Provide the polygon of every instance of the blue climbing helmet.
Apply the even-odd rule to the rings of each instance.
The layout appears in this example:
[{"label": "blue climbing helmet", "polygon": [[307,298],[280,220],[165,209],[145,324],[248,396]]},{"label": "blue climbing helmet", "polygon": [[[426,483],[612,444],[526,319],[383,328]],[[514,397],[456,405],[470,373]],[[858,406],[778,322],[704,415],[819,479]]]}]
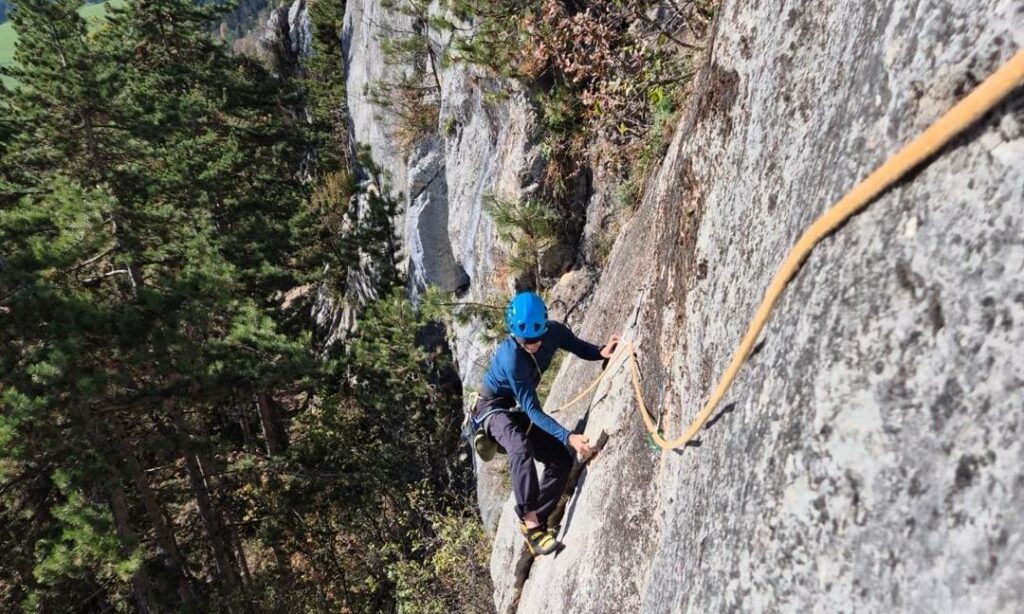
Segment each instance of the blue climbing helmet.
[{"label": "blue climbing helmet", "polygon": [[547,324],[548,314],[544,301],[537,294],[527,291],[516,294],[508,304],[505,315],[505,323],[510,334],[517,337],[528,339],[533,339],[541,337],[547,332]]}]

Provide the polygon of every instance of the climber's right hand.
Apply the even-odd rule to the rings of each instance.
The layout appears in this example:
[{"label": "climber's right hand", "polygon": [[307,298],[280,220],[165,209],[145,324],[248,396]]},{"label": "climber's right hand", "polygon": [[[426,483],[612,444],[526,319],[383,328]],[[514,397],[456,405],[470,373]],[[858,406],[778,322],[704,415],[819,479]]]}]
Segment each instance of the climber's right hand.
[{"label": "climber's right hand", "polygon": [[596,449],[589,445],[589,439],[583,435],[574,433],[569,435],[568,442],[569,446],[574,450],[575,450],[582,462],[588,461],[593,455],[597,453]]}]

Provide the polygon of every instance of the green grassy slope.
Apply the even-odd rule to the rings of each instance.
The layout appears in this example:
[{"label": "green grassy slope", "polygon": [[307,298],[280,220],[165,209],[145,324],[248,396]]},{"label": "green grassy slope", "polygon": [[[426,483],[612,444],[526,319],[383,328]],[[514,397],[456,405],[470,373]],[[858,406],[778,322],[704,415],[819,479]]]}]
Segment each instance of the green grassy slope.
[{"label": "green grassy slope", "polygon": [[[10,21],[0,24],[0,66],[8,66],[13,60],[15,42],[17,37]],[[10,80],[5,77],[3,79],[5,85],[10,85]]]},{"label": "green grassy slope", "polygon": [[[0,25],[0,66],[7,66],[13,63],[15,46],[17,36],[11,23],[8,21]],[[108,0],[106,2],[84,6],[80,10],[80,14],[90,20],[95,20],[103,18],[107,5],[120,6],[127,0]],[[13,81],[5,77],[3,80],[5,85],[9,87],[13,84]]]},{"label": "green grassy slope", "polygon": [[105,2],[83,6],[79,11],[80,14],[87,19],[92,19],[103,18],[107,5],[111,5],[116,7],[124,4],[125,0],[108,0]]}]

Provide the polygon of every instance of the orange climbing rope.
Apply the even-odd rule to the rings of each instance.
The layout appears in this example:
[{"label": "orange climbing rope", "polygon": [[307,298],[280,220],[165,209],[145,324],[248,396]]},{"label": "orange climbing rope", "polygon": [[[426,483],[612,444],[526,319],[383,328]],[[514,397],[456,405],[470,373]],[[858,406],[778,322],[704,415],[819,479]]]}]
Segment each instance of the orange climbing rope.
[{"label": "orange climbing rope", "polygon": [[672,449],[685,445],[699,432],[723,398],[752,349],[771,312],[789,281],[818,242],[867,205],[879,194],[943,147],[957,135],[994,107],[1024,81],[1024,51],[1020,51],[949,111],[852,189],[807,228],[787,255],[772,280],[727,368],[703,408],[681,435],[668,441],[660,433],[644,402],[633,344],[627,340],[620,343],[611,363],[585,390],[556,411],[568,408],[582,399],[627,358],[633,387],[644,423],[654,443],[663,449]]}]

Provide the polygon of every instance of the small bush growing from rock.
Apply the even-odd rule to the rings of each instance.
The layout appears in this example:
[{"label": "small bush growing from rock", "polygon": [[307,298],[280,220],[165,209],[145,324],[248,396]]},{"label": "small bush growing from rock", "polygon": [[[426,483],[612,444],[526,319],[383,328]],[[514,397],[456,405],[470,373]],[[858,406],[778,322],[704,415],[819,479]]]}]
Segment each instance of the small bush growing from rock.
[{"label": "small bush growing from rock", "polygon": [[511,244],[511,250],[507,262],[511,273],[518,281],[517,285],[535,287],[540,281],[542,274],[542,259],[545,252],[555,247],[559,242],[558,228],[559,218],[551,206],[544,202],[537,200],[512,201],[498,198],[492,195],[484,198],[485,208],[494,220],[498,230],[499,237]]},{"label": "small bush growing from rock", "polygon": [[410,21],[408,29],[392,29],[381,37],[381,49],[389,69],[372,83],[368,90],[369,101],[391,116],[392,134],[400,151],[408,154],[417,142],[426,137],[437,133],[439,129],[440,84],[436,73],[439,59],[435,53],[428,32],[428,3],[421,0],[386,0],[381,6],[386,10],[406,16]]}]

